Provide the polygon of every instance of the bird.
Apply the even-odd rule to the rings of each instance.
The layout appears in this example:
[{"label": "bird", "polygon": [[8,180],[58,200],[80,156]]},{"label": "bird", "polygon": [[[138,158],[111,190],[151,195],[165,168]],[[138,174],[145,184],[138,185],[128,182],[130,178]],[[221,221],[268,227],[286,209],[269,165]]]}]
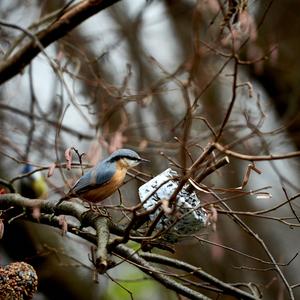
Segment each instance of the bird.
[{"label": "bird", "polygon": [[[21,195],[28,198],[35,199],[46,199],[48,194],[48,186],[41,172],[37,171],[35,172],[29,176],[24,177],[20,179],[18,190]],[[22,174],[26,174],[34,171],[36,169],[30,164],[26,164],[23,168],[21,172]]]},{"label": "bird", "polygon": [[107,158],[101,161],[94,167],[78,179],[77,181],[67,194],[67,195],[59,200],[56,206],[57,206],[63,201],[75,197],[77,197],[84,201],[88,202],[91,206],[102,201],[111,195],[123,184],[127,171],[132,168],[143,162],[149,162],[149,160],[140,157],[138,153],[130,149],[120,149],[115,151]]}]

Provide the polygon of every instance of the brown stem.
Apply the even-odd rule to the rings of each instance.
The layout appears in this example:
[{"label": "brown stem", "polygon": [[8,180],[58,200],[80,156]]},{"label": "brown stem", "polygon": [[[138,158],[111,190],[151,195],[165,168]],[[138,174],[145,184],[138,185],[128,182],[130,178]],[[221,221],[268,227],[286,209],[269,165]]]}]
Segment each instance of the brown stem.
[{"label": "brown stem", "polygon": [[[121,0],[84,0],[73,6],[69,9],[58,19],[54,22],[46,29],[39,32],[35,35],[36,40],[45,48],[51,44],[64,36],[77,26],[90,17]],[[5,61],[0,62],[0,85],[16,75],[29,64],[31,60],[41,52],[39,45],[33,39],[12,56]]]}]

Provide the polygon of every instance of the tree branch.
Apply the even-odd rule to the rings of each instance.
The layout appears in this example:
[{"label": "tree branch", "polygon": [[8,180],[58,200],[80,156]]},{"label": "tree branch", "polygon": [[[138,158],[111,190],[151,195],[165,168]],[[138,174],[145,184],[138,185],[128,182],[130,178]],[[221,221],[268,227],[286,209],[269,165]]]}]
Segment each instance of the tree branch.
[{"label": "tree branch", "polygon": [[231,285],[224,282],[216,278],[205,272],[199,268],[179,260],[152,253],[140,253],[140,256],[148,261],[165,265],[166,266],[170,266],[188,272],[193,275],[207,282],[223,291],[227,294],[237,297],[240,299],[258,299],[259,297],[248,293],[240,289],[236,288]]},{"label": "tree branch", "polygon": [[213,143],[214,147],[226,155],[234,157],[238,159],[252,161],[256,161],[277,160],[288,159],[300,156],[300,151],[289,152],[285,154],[280,154],[260,155],[250,155],[244,154],[230,150],[225,146],[224,146],[219,143]]},{"label": "tree branch", "polygon": [[[219,288],[226,293],[232,295],[245,299],[257,299],[256,297],[242,290],[235,288],[230,285],[191,265],[181,261],[159,255],[148,254],[141,251],[137,252],[123,245],[118,245],[112,248],[108,246],[110,232],[120,236],[125,232],[109,222],[107,218],[94,211],[92,211],[79,204],[66,201],[56,207],[56,202],[36,199],[28,199],[16,194],[5,194],[0,196],[0,209],[4,209],[12,206],[17,207],[40,207],[42,214],[38,222],[59,228],[61,227],[59,219],[56,215],[62,214],[71,215],[79,220],[80,226],[71,221],[66,221],[68,225],[68,231],[81,237],[97,246],[95,265],[98,272],[102,274],[110,267],[108,261],[107,256],[108,252],[121,257],[155,279],[166,287],[174,291],[191,299],[203,299],[208,300],[211,299],[173,279],[160,270],[153,266],[149,262],[156,262],[167,266],[171,266],[190,273],[195,276],[212,284],[211,285]],[[96,235],[90,232],[80,230],[82,226],[86,227],[91,226],[96,230]],[[22,217],[37,222],[31,215],[24,214]],[[52,214],[56,214],[51,218],[44,213]]]},{"label": "tree branch", "polygon": [[205,296],[200,293],[193,290],[171,279],[167,276],[161,273],[144,259],[138,255],[135,251],[123,245],[118,245],[114,251],[117,254],[126,259],[126,261],[134,263],[138,267],[145,273],[149,275],[155,279],[166,287],[174,291],[191,299],[206,300],[212,299]]},{"label": "tree branch", "polygon": [[[90,17],[121,0],[84,0],[73,6],[69,9],[58,19],[54,22],[46,29],[39,32],[35,35],[36,38],[44,48],[61,38],[77,26]],[[0,84],[5,82],[20,72],[28,63],[42,51],[35,41],[31,40],[28,43],[12,56],[5,61],[0,62]]]}]

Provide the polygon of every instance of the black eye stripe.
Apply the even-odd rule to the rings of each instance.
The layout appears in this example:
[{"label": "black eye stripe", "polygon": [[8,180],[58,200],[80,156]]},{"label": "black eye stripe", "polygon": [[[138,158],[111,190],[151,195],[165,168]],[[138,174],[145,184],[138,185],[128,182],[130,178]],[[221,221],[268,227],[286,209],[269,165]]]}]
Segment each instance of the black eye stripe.
[{"label": "black eye stripe", "polygon": [[127,159],[135,161],[140,161],[141,159],[137,157],[127,156],[123,156],[119,155],[121,156],[117,156],[113,158],[113,161],[116,161],[122,159]]},{"label": "black eye stripe", "polygon": [[126,156],[124,158],[132,160],[139,161],[140,159],[136,157]]}]

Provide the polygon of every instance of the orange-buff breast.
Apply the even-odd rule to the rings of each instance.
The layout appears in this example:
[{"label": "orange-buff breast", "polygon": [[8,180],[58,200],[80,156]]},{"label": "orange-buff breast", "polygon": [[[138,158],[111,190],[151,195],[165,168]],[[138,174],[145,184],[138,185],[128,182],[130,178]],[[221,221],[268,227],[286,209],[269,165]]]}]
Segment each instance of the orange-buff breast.
[{"label": "orange-buff breast", "polygon": [[97,203],[105,199],[114,193],[122,184],[125,178],[127,169],[118,169],[115,174],[112,178],[111,180],[97,188],[92,189],[84,193],[81,197],[83,200],[94,203]]}]

